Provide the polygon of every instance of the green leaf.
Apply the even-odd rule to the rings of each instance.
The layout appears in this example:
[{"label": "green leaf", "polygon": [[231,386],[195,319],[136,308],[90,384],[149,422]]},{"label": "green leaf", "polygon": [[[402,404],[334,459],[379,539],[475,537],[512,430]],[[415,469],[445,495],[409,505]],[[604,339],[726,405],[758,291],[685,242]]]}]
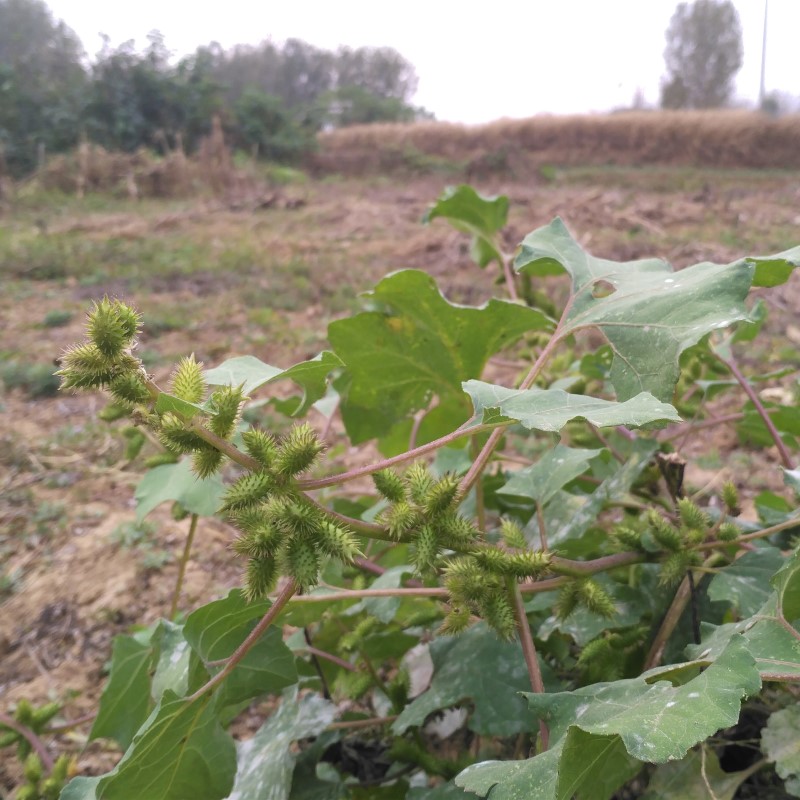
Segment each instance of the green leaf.
[{"label": "green leaf", "polygon": [[[402,602],[400,597],[387,597],[383,598],[365,598],[348,610],[347,614],[354,614],[365,611],[371,616],[375,617],[385,624],[393,622]],[[413,568],[405,565],[388,569],[370,584],[370,589],[389,589],[400,588],[403,584],[403,580],[413,574]]]},{"label": "green leaf", "polygon": [[[793,448],[797,447],[800,440],[800,408],[789,407],[770,402],[763,403],[773,424],[784,442]],[[743,408],[744,418],[737,426],[737,431],[743,440],[763,447],[771,447],[774,443],[772,435],[765,425],[760,413],[756,410],[752,402],[747,402]]]},{"label": "green leaf", "polygon": [[755,262],[744,260],[728,265],[702,263],[676,272],[664,261],[657,259],[617,262],[594,257],[583,250],[559,218],[525,237],[515,261],[515,269],[536,274],[548,274],[556,267],[567,271],[572,279],[573,296],[562,332],[564,336],[585,328],[594,327],[602,331],[614,351],[610,377],[619,400],[626,400],[645,390],[664,402],[670,400],[679,376],[679,355],[687,348],[701,340],[708,333],[749,317],[743,302],[750,288]]},{"label": "green leaf", "polygon": [[545,520],[548,533],[548,541],[551,546],[561,547],[580,537],[594,524],[602,510],[611,502],[625,499],[633,485],[651,461],[653,455],[658,448],[658,443],[648,439],[637,439],[629,448],[625,462],[617,466],[614,472],[606,478],[598,488],[587,497],[561,492],[545,511]]},{"label": "green leaf", "polygon": [[741,700],[759,691],[761,682],[752,657],[741,637],[736,637],[706,670],[688,682],[676,687],[663,680],[651,684],[647,677],[659,670],[635,678],[585,687],[576,691],[544,695],[526,694],[530,706],[549,726],[554,740],[564,735],[572,724],[586,732],[600,736],[619,735],[631,755],[640,760],[657,763],[683,757],[689,749],[720,729],[734,724],[738,719]]},{"label": "green leaf", "polygon": [[697,750],[693,750],[682,760],[662,765],[657,768],[649,782],[647,791],[642,800],[715,800],[733,800],[740,785],[752,774],[751,770],[730,773],[723,771],[713,750],[705,749],[705,754]]},{"label": "green leaf", "polygon": [[543,506],[551,500],[562,487],[586,471],[591,460],[601,453],[602,449],[577,449],[558,444],[555,448],[544,454],[537,463],[513,473],[510,479],[497,493],[530,498]]},{"label": "green leaf", "polygon": [[177,414],[189,420],[198,414],[207,414],[208,412],[200,405],[186,401],[178,397],[165,392],[161,392],[158,397],[154,408],[159,415],[168,412]]},{"label": "green leaf", "polygon": [[406,796],[408,800],[470,800],[470,797],[460,788],[452,782],[448,782],[433,788],[414,787],[409,790]]},{"label": "green leaf", "polygon": [[548,751],[522,762],[488,762],[471,766],[456,778],[457,785],[486,797],[491,792],[491,800],[514,800],[519,797],[537,800],[570,800],[574,796],[588,800],[608,800],[617,788],[638,771],[639,765],[633,760],[656,763],[684,757],[689,749],[720,729],[734,724],[738,718],[742,699],[757,692],[761,684],[755,665],[740,636],[706,670],[679,687],[655,678],[664,670],[653,670],[637,678],[589,686],[575,691],[550,694],[526,694],[530,707],[548,724],[552,744]]},{"label": "green leaf", "polygon": [[59,796],[59,800],[97,800],[96,788],[102,778],[101,776],[95,777],[87,777],[79,776],[72,779],[62,791]]},{"label": "green leaf", "polygon": [[661,402],[646,391],[622,403],[588,396],[571,394],[559,389],[512,389],[471,379],[462,385],[472,399],[476,415],[484,424],[502,424],[515,420],[529,429],[551,432],[558,432],[572,419],[583,419],[598,427],[623,425],[637,427],[658,422],[677,421],[681,419],[677,412],[671,405]]},{"label": "green leaf", "polygon": [[185,696],[189,689],[190,668],[193,652],[184,635],[183,626],[161,619],[158,624],[151,640],[156,660],[150,693],[154,701],[158,700],[168,688],[178,696]]},{"label": "green leaf", "polygon": [[394,732],[400,734],[413,726],[422,725],[428,715],[471,698],[474,704],[474,712],[470,720],[470,728],[479,734],[493,736],[506,736],[533,729],[533,718],[526,710],[519,693],[530,686],[530,682],[519,642],[502,642],[482,623],[472,627],[456,638],[438,638],[431,644],[430,653],[434,666],[434,675],[429,688],[405,708],[393,725]]},{"label": "green leaf", "polygon": [[334,352],[324,351],[314,358],[306,361],[300,362],[285,370],[269,365],[252,356],[245,356],[228,359],[218,366],[204,373],[205,380],[211,385],[227,385],[236,386],[243,385],[244,394],[249,395],[266,384],[288,378],[303,389],[302,397],[288,413],[293,416],[302,416],[315,403],[319,401],[325,396],[328,386],[327,379],[331,372],[343,366],[342,362]]},{"label": "green leaf", "polygon": [[115,768],[105,775],[93,778],[74,778],[60,796],[69,800],[130,800],[135,797],[150,800],[222,800],[230,792],[236,770],[236,754],[233,740],[220,726],[214,701],[206,696],[190,704],[167,690],[161,701],[141,727],[131,745]]},{"label": "green leaf", "polygon": [[[770,715],[766,726],[761,733],[762,750],[769,760],[774,762],[778,775],[792,784],[792,796],[799,796],[800,782],[800,705],[794,704]],[[788,782],[786,789],[791,789]]]},{"label": "green leaf", "polygon": [[789,278],[793,269],[800,266],[800,245],[775,255],[759,257],[750,257],[745,260],[755,265],[753,287],[773,287],[785,283]]},{"label": "green leaf", "polygon": [[[184,636],[204,662],[215,661],[229,657],[246,637],[269,608],[269,601],[248,604],[241,591],[237,589],[230,592],[226,598],[205,605],[193,612],[188,618],[184,627]],[[264,694],[277,692],[297,681],[294,658],[288,647],[283,643],[281,630],[272,625],[224,681],[224,700],[226,704],[232,704]]]},{"label": "green leaf", "polygon": [[285,692],[280,707],[262,726],[251,739],[237,744],[237,757],[238,767],[232,792],[228,796],[228,800],[252,800],[266,796],[271,800],[288,800],[296,756],[293,751],[293,744],[298,740],[318,735],[336,716],[336,706],[319,696],[311,694],[298,699],[296,688]]},{"label": "green leaf", "polygon": [[101,696],[99,711],[88,738],[112,738],[123,748],[127,748],[139,728],[147,717],[150,709],[150,671],[154,648],[148,643],[142,643],[130,636],[118,635],[113,641],[110,676]]},{"label": "green leaf", "polygon": [[472,236],[472,257],[480,267],[485,267],[493,260],[497,261],[502,268],[504,258],[496,234],[506,225],[508,213],[508,196],[484,197],[468,184],[455,187],[448,187],[437,201],[424,216],[423,221],[427,223],[438,217],[447,219],[455,228]]},{"label": "green leaf", "polygon": [[795,469],[793,470],[783,469],[784,479],[784,484],[793,489],[796,494],[800,497],[800,469]]},{"label": "green leaf", "polygon": [[764,605],[772,592],[770,580],[784,563],[785,559],[780,550],[773,547],[763,547],[757,550],[745,553],[730,565],[719,571],[710,582],[707,591],[711,601],[728,602],[739,611],[741,616],[749,617],[757,613]]},{"label": "green leaf", "polygon": [[219,508],[225,488],[219,476],[215,475],[201,480],[192,472],[190,459],[184,459],[176,463],[162,465],[149,470],[138,484],[135,493],[137,519],[140,521],[161,503],[177,501],[187,512],[202,516],[213,516]]},{"label": "green leaf", "polygon": [[605,737],[592,736],[576,728],[549,750],[531,759],[519,762],[485,762],[469,767],[456,778],[456,784],[484,796],[489,795],[491,800],[551,800],[609,800],[620,787],[640,771],[641,763],[629,757],[619,736]]},{"label": "green leaf", "polygon": [[541,312],[516,304],[493,299],[482,307],[468,307],[451,304],[441,294],[432,277],[418,270],[406,270],[390,275],[379,282],[369,297],[375,309],[329,325],[328,337],[337,354],[345,363],[350,376],[349,388],[342,387],[344,421],[353,444],[387,434],[393,426],[429,404],[434,396],[438,396],[440,404],[453,410],[447,423],[452,427],[467,419],[468,407],[461,389],[462,381],[479,376],[489,358],[527,332],[552,328],[552,322]]}]

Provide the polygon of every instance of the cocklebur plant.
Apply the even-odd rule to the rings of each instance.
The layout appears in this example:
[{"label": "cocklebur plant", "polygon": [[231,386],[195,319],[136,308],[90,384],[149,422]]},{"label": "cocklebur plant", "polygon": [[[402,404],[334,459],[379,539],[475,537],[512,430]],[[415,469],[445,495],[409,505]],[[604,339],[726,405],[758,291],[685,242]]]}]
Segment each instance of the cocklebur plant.
[{"label": "cocklebur plant", "polygon": [[[682,760],[685,784],[705,776],[693,749],[738,719],[744,698],[757,703],[762,683],[798,679],[800,556],[784,552],[783,532],[798,527],[794,506],[772,502],[772,516],[760,523],[735,521],[741,505],[736,487],[727,485],[713,502],[684,496],[678,455],[669,481],[658,471],[669,458],[671,430],[690,431],[672,405],[677,387],[712,397],[741,388],[749,400],[741,421],[775,446],[789,493],[800,490],[792,414],[771,414],[742,373],[734,354],[754,331],[746,300],[750,287],[783,283],[800,260],[800,250],[723,265],[703,264],[676,272],[657,258],[620,264],[585,253],[560,220],[527,235],[514,255],[501,249],[508,202],[461,187],[446,192],[427,219],[446,218],[473,236],[473,252],[481,268],[495,263],[509,299],[493,298],[479,308],[451,304],[427,274],[409,269],[386,276],[369,295],[367,310],[329,325],[330,351],[282,370],[250,357],[233,358],[210,370],[184,358],[162,390],[134,355],[140,315],[119,300],[103,299],[90,313],[87,342],[66,352],[62,373],[67,389],[107,388],[114,403],[179,461],[152,469],[193,477],[172,498],[197,515],[196,496],[206,488],[231,526],[231,550],[245,561],[242,590],[115,643],[111,673],[90,737],[114,738],[126,754],[107,775],[73,780],[64,800],[128,796],[219,798],[256,796],[266,781],[279,797],[362,797],[366,791],[425,799],[465,792],[502,798],[608,798],[635,776],[667,781],[670,761]],[[303,416],[315,405],[329,413],[334,404],[352,445],[376,440],[381,459],[342,471]],[[276,380],[293,381],[302,395],[280,403],[294,420],[284,426],[246,423],[249,399]],[[237,745],[225,728],[239,710],[267,694],[283,692],[281,704],[249,742]],[[462,707],[464,747],[455,762],[438,752],[425,723],[453,705]],[[381,730],[368,775],[332,751],[359,752],[361,728]],[[521,366],[512,386],[487,382],[488,361],[499,354]],[[433,676],[412,691],[418,647],[433,662]],[[546,287],[561,274],[571,283],[566,303],[558,309]],[[585,353],[577,346],[585,330],[599,331],[607,344]],[[790,725],[794,699],[785,692],[779,725]],[[766,748],[763,755],[788,771],[785,755]],[[292,742],[314,740],[298,752]],[[719,756],[703,750],[706,765]]]}]

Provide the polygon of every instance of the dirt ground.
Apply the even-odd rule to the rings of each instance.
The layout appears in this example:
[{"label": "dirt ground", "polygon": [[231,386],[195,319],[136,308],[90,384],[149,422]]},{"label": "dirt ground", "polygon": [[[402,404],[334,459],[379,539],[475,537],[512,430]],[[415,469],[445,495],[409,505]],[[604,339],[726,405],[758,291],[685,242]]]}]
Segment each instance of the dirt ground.
[{"label": "dirt ground", "polygon": [[[90,301],[108,292],[134,302],[146,316],[140,350],[157,380],[164,382],[176,357],[193,351],[208,365],[245,353],[284,367],[323,350],[327,322],[358,307],[356,295],[390,270],[413,266],[433,273],[450,300],[478,305],[491,295],[496,276],[471,264],[466,238],[439,221],[427,227],[419,223],[425,210],[445,186],[440,177],[412,179],[329,180],[289,185],[277,191],[280,201],[265,207],[219,200],[42,204],[26,198],[0,218],[0,351],[6,386],[0,395],[0,711],[8,712],[19,699],[63,701],[65,721],[90,714],[96,707],[113,636],[167,614],[189,521],[175,522],[164,505],[150,515],[147,528],[135,527],[133,491],[142,471],[141,460],[129,464],[118,427],[97,419],[104,402],[100,395],[46,395],[13,378],[10,365],[34,363],[50,367],[64,346],[82,338],[83,315]],[[729,262],[743,255],[774,253],[800,243],[800,184],[797,173],[576,169],[544,175],[534,183],[487,179],[477,187],[485,193],[508,193],[513,211],[504,241],[509,251],[530,231],[560,214],[587,249],[600,256],[622,260],[659,255],[679,267],[700,261]],[[771,450],[739,452],[733,426],[722,426],[680,442],[695,489],[731,476],[743,486],[748,499],[768,485],[777,490]],[[202,520],[179,607],[187,611],[239,584],[240,565],[229,547],[231,532],[222,521]],[[739,354],[744,368],[764,371],[764,363],[800,367],[800,286],[796,279],[766,297],[771,313],[764,343]],[[95,771],[110,768],[118,755],[96,742],[80,758]],[[81,751],[89,728],[85,725],[57,736],[55,749]],[[0,752],[0,788],[11,787],[12,775]],[[334,448],[346,461],[364,458],[340,444]]]}]

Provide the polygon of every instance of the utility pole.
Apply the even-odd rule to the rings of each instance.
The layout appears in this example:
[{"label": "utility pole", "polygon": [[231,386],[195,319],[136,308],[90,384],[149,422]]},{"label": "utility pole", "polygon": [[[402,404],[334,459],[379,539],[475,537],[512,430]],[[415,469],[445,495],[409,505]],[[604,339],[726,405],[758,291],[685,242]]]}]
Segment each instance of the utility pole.
[{"label": "utility pole", "polygon": [[759,98],[759,102],[758,106],[760,110],[764,110],[764,105],[766,92],[765,87],[765,72],[766,58],[767,36],[768,4],[768,0],[765,0],[762,51],[760,83]]}]

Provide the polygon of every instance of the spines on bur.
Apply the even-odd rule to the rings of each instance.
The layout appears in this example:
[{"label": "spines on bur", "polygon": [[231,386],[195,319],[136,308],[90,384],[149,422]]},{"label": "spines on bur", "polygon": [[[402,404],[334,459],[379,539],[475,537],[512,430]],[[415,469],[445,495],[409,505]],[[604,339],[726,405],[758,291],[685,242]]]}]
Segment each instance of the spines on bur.
[{"label": "spines on bur", "polygon": [[293,477],[307,470],[313,465],[324,448],[323,444],[319,440],[316,433],[310,425],[304,423],[292,428],[278,446],[278,450],[275,460],[275,471],[284,477]]},{"label": "spines on bur", "polygon": [[196,361],[193,354],[182,359],[173,371],[170,381],[170,389],[174,395],[187,402],[198,404],[203,401],[206,391],[206,385],[203,375],[203,364]]}]

